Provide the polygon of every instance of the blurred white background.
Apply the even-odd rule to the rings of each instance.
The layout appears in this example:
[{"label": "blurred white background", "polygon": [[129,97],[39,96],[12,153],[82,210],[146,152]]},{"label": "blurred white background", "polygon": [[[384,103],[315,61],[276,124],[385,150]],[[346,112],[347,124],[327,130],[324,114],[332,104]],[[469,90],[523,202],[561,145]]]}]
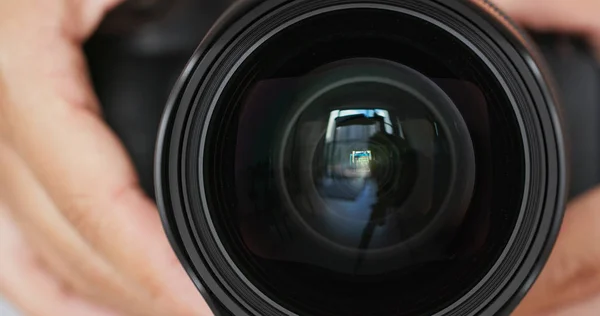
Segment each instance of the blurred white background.
[{"label": "blurred white background", "polygon": [[3,316],[18,316],[18,315],[10,305],[1,297],[0,298],[0,315]]}]

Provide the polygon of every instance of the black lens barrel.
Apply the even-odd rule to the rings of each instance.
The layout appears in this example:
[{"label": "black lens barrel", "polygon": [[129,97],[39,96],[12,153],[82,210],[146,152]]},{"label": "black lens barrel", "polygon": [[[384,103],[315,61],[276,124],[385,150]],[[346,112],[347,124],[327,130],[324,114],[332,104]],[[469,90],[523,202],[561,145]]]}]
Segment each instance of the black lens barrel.
[{"label": "black lens barrel", "polygon": [[172,93],[159,133],[156,166],[157,199],[167,234],[181,262],[216,313],[240,315],[490,315],[509,312],[520,300],[544,263],[555,240],[562,217],[566,195],[566,157],[557,105],[541,62],[523,35],[490,5],[450,0],[420,1],[352,0],[242,1],[221,19],[197,50]]}]

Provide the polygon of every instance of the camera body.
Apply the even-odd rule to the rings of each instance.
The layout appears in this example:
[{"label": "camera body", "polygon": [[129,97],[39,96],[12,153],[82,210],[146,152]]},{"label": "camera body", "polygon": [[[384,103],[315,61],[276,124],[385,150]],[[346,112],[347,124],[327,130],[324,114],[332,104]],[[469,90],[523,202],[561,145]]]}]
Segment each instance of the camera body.
[{"label": "camera body", "polygon": [[[93,78],[108,121],[124,142],[140,174],[143,187],[150,195],[154,195],[154,184],[153,179],[155,146],[162,114],[172,88],[176,87],[169,101],[171,108],[182,98],[181,89],[195,80],[192,75],[200,59],[216,45],[223,45],[222,38],[228,30],[258,18],[255,12],[284,5],[287,1],[271,1],[249,0],[235,3],[222,18],[217,21],[218,15],[230,4],[218,1],[174,1],[163,7],[158,0],[156,14],[146,7],[137,11],[133,4],[115,12],[87,47]],[[549,116],[550,121],[562,118],[562,134],[556,137],[556,145],[568,156],[569,165],[562,170],[560,157],[548,164],[547,170],[549,182],[556,181],[555,202],[560,209],[562,195],[574,197],[600,183],[600,68],[583,41],[563,35],[531,34],[548,65],[543,67],[540,57],[526,45],[527,39],[519,44],[510,43],[530,58],[530,66],[542,72],[549,72],[556,83],[538,87],[557,110],[556,117]],[[163,209],[167,231],[182,262],[194,279],[216,314],[252,314],[250,307],[236,302],[217,290],[225,287],[213,285],[219,281],[197,280],[211,273],[198,271],[198,265],[183,248],[184,238],[173,232],[176,226]],[[553,219],[546,223],[550,237],[545,236],[540,257],[529,258],[531,267],[525,273],[524,280],[532,280],[541,268],[557,232],[561,215],[558,211]],[[507,314],[518,302],[531,283],[514,281],[512,291],[498,303],[490,304],[484,310]],[[453,4],[449,1],[432,1],[469,15],[472,9],[466,4]],[[479,4],[492,21],[498,12]],[[552,80],[538,72],[540,83]],[[159,204],[169,204],[165,195],[159,197]],[[404,2],[418,6],[418,1],[395,1],[398,5]],[[142,12],[143,19],[133,19],[136,13]],[[506,20],[502,17],[495,17],[495,24]],[[517,32],[509,35],[513,37],[526,36]],[[170,135],[162,134],[162,145]],[[197,50],[193,51],[203,37],[203,42]],[[503,27],[514,31],[509,23]],[[218,22],[212,28],[208,29],[214,20]],[[430,253],[417,260],[426,260]],[[469,313],[483,310],[472,308]],[[384,1],[354,1],[367,3]],[[445,92],[452,95],[452,87]],[[390,6],[394,6],[394,1],[388,1]],[[347,6],[353,1],[344,1]],[[208,282],[211,289],[205,290]],[[474,14],[473,19],[481,18]]]},{"label": "camera body", "polygon": [[[98,32],[86,46],[95,86],[103,106],[107,120],[121,138],[131,155],[140,175],[143,186],[148,194],[154,195],[153,172],[154,150],[159,121],[172,88],[192,54],[213,24],[236,1],[155,1],[155,6],[138,8],[134,5],[118,8],[108,16]],[[571,177],[570,196],[574,197],[598,184],[600,177],[600,141],[598,137],[600,133],[600,67],[585,40],[571,35],[531,33],[533,39],[543,55],[555,81],[559,98],[563,104],[564,120],[571,156]]]}]

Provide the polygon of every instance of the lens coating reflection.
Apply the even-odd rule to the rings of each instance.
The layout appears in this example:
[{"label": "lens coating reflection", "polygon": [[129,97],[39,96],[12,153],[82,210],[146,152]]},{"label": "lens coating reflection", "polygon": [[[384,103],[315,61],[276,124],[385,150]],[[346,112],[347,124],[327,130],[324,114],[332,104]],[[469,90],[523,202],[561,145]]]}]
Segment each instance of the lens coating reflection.
[{"label": "lens coating reflection", "polygon": [[[284,216],[289,217],[297,239],[303,239],[302,246],[285,245],[285,252],[269,252],[268,256],[283,260],[314,264],[340,273],[359,274],[378,274],[396,270],[402,266],[438,259],[444,241],[453,234],[453,227],[466,210],[466,205],[445,205],[447,194],[460,195],[465,192],[452,192],[452,177],[455,173],[453,149],[447,139],[442,116],[435,117],[431,110],[438,106],[454,107],[451,102],[434,105],[424,97],[428,92],[443,95],[443,91],[418,73],[394,63],[368,59],[352,59],[327,65],[313,74],[299,79],[287,93],[295,96],[298,106],[291,106],[292,119],[283,121],[284,131],[279,158],[279,194],[284,200]],[[432,90],[416,91],[417,83],[410,85],[411,80],[428,82]],[[255,253],[265,255],[264,249],[278,248],[273,243],[259,248],[251,248]],[[318,256],[309,255],[294,247],[305,247],[322,253]],[[454,108],[454,116],[445,118],[451,121],[461,121],[458,111]],[[472,148],[464,156],[473,157]],[[433,223],[436,218],[444,224]],[[277,83],[269,82],[263,88]],[[460,139],[470,144],[470,139]],[[461,125],[468,135],[463,121]]]},{"label": "lens coating reflection", "polygon": [[[505,105],[507,101],[494,78],[467,48],[458,44],[452,36],[421,20],[378,10],[350,10],[316,18],[272,40],[245,63],[225,93],[212,122],[205,164],[207,199],[220,240],[244,277],[272,300],[299,315],[431,315],[458,299],[478,282],[501,253],[516,219],[523,185],[521,151],[515,119]],[[322,28],[329,32],[317,37]],[[293,45],[304,38],[303,46]]]}]

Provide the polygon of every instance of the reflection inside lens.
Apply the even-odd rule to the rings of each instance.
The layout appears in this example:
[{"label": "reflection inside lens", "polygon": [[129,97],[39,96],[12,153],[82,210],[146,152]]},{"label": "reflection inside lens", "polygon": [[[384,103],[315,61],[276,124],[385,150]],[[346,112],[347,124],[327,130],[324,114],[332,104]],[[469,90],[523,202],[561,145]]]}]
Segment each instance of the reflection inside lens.
[{"label": "reflection inside lens", "polygon": [[[278,275],[279,281],[299,287],[323,273],[337,280],[331,286],[345,278],[354,282],[370,282],[399,272],[404,273],[423,265],[449,260],[455,254],[448,252],[449,244],[457,234],[473,190],[474,174],[473,150],[466,126],[454,104],[433,81],[403,65],[375,59],[351,59],[328,64],[302,77],[265,80],[257,84],[247,100],[248,107],[256,110],[245,112],[241,120],[247,124],[241,131],[236,155],[237,193],[241,201],[238,213],[241,240],[245,247],[256,259],[268,261],[282,269],[287,266],[297,272]],[[259,117],[269,124],[252,132],[251,124]],[[461,171],[461,181],[456,180],[459,160],[469,167]],[[310,272],[302,281],[295,278]],[[263,112],[258,110],[263,106],[270,110]]]},{"label": "reflection inside lens", "polygon": [[522,170],[520,146],[515,120],[506,106],[509,102],[498,83],[473,53],[450,35],[419,19],[373,10],[346,11],[320,17],[269,42],[242,66],[222,95],[209,128],[203,168],[208,208],[219,238],[241,275],[269,298],[295,314],[316,316],[347,315],[405,316],[432,315],[460,299],[483,278],[503,250],[517,217],[522,189]]},{"label": "reflection inside lens", "polygon": [[[389,111],[384,109],[350,109],[330,111],[324,145],[316,154],[312,163],[315,187],[318,194],[312,204],[323,205],[319,210],[314,208],[304,213],[306,222],[321,235],[337,245],[357,250],[354,266],[354,272],[358,272],[367,256],[367,250],[392,247],[409,238],[422,226],[418,219],[423,219],[431,210],[430,200],[436,200],[432,195],[431,178],[433,166],[425,160],[433,158],[433,151],[421,151],[410,143],[416,144],[415,137],[422,137],[420,146],[433,148],[437,136],[432,133],[435,123],[406,119],[402,121],[397,117],[393,123]],[[406,203],[414,189],[425,196],[418,202]],[[429,186],[416,187],[419,170],[424,181],[428,182]],[[423,157],[420,171],[418,157]],[[439,170],[440,176],[450,170]]]},{"label": "reflection inside lens", "polygon": [[[292,92],[301,108],[294,113],[292,121],[286,121],[288,133],[284,133],[280,162],[279,194],[284,200],[283,214],[290,219],[290,224],[301,244],[287,245],[283,253],[271,252],[267,255],[280,259],[315,264],[324,268],[351,274],[373,274],[396,270],[401,266],[432,260],[444,255],[439,250],[438,235],[448,232],[433,221],[437,217],[453,217],[457,210],[444,204],[450,188],[454,169],[451,145],[446,135],[437,128],[438,119],[425,95],[389,78],[389,69],[397,66],[370,60],[353,60],[340,62],[324,67],[327,71],[318,71],[292,85],[299,92]],[[299,247],[307,247],[320,255],[306,255]],[[254,250],[265,255],[264,248]],[[375,105],[372,107],[359,107],[359,105]]]}]

